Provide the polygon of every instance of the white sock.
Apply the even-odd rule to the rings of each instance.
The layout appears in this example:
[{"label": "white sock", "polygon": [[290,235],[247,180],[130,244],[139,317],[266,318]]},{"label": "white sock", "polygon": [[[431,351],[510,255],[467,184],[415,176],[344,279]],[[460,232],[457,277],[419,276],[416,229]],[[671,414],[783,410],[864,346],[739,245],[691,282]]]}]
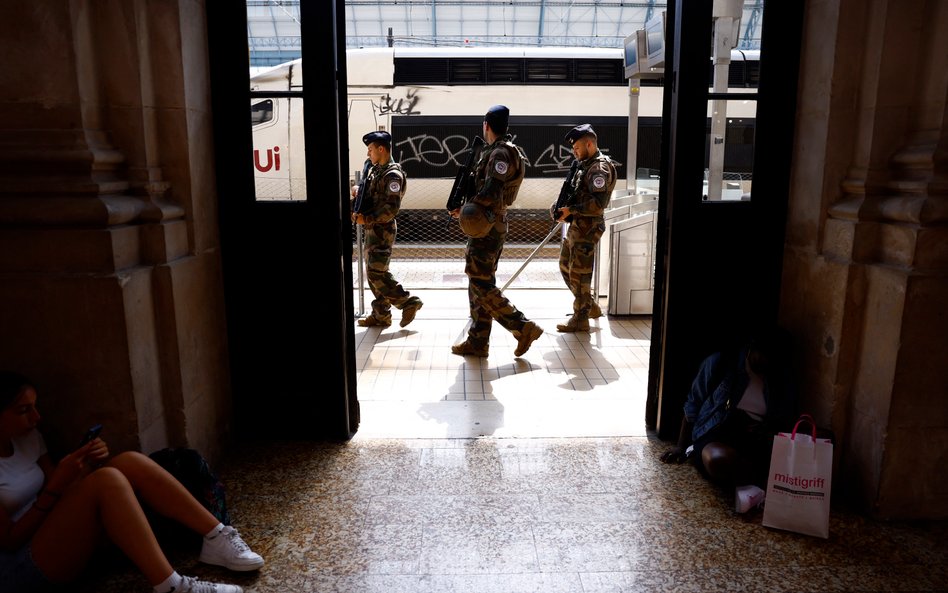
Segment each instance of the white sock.
[{"label": "white sock", "polygon": [[154,587],[155,593],[167,593],[178,587],[182,579],[181,575],[174,570],[169,577]]},{"label": "white sock", "polygon": [[204,535],[205,538],[210,539],[215,537],[224,529],[224,525],[222,523],[218,523],[218,525],[211,530],[211,531]]}]

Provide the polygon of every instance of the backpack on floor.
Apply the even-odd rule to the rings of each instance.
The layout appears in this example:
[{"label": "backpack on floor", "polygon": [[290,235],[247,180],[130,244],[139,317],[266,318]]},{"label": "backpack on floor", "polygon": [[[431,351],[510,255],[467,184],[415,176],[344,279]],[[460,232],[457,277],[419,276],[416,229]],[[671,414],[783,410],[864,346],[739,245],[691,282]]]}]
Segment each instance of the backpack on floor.
[{"label": "backpack on floor", "polygon": [[166,448],[152,453],[150,457],[182,483],[189,492],[199,501],[220,521],[225,525],[231,524],[226,502],[224,485],[210,467],[208,463],[200,453],[193,449],[185,448]]}]

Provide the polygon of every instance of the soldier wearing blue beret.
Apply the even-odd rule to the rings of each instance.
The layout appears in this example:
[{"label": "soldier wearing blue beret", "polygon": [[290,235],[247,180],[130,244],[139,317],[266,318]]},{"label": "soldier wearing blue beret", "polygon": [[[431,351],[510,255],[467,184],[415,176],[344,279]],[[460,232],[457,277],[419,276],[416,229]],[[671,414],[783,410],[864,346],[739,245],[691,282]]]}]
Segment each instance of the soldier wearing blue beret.
[{"label": "soldier wearing blue beret", "polygon": [[352,222],[363,225],[365,234],[365,255],[367,280],[374,297],[371,314],[357,321],[360,327],[389,327],[392,321],[391,306],[401,309],[400,327],[405,327],[412,321],[423,304],[419,297],[413,296],[398,283],[389,270],[390,259],[397,232],[396,218],[407,186],[407,178],[401,167],[391,156],[392,135],[385,131],[373,131],[363,135],[363,141],[368,148],[365,174],[359,185],[353,188]]},{"label": "soldier wearing blue beret", "polygon": [[[525,174],[527,160],[523,150],[512,141],[512,137],[508,133],[509,109],[503,105],[494,105],[486,112],[482,126],[483,135],[487,143],[473,169],[475,194],[461,209],[452,212],[452,216],[461,217],[461,225],[468,237],[465,272],[468,277],[468,293],[471,318],[467,339],[452,346],[452,353],[463,356],[487,357],[493,319],[512,333],[518,342],[513,355],[521,357],[544,331],[511,303],[496,285],[495,274],[508,231],[506,210],[515,200]],[[466,220],[470,216],[474,222]]]},{"label": "soldier wearing blue beret", "polygon": [[363,143],[367,146],[373,143],[379,144],[385,147],[390,151],[391,147],[392,138],[390,133],[386,131],[373,131],[364,135],[362,139]]},{"label": "soldier wearing blue beret", "polygon": [[608,205],[617,179],[616,167],[610,158],[600,151],[596,132],[590,124],[581,124],[568,131],[564,140],[571,145],[574,157],[580,164],[573,179],[567,206],[556,210],[554,204],[552,208],[556,220],[570,224],[562,244],[559,260],[561,274],[574,297],[573,314],[567,322],[556,326],[559,332],[589,331],[589,319],[602,316],[597,296],[592,295],[591,285],[596,247],[605,229],[603,212]]},{"label": "soldier wearing blue beret", "polygon": [[576,141],[588,135],[592,136],[593,140],[597,140],[598,138],[596,133],[590,124],[583,124],[573,128],[566,134],[565,139],[572,147]]}]

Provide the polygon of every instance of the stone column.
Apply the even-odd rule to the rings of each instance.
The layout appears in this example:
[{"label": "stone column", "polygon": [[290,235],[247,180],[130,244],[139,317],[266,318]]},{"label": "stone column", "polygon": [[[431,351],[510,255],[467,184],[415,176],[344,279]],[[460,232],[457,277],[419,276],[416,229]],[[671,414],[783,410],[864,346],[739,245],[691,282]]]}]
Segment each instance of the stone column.
[{"label": "stone column", "polygon": [[945,193],[946,102],[948,89],[948,3],[934,1],[856,0],[809,1],[794,183],[788,237],[782,315],[806,331],[804,403],[837,432],[837,492],[878,517],[948,517],[948,480],[943,468],[948,458],[948,371],[941,361],[948,360],[948,316],[944,313],[948,297],[948,233],[948,202]]},{"label": "stone column", "polygon": [[50,446],[73,442],[87,423],[102,422],[112,449],[153,450],[168,445],[192,445],[214,456],[229,419],[226,347],[224,335],[207,89],[206,38],[203,32],[203,3],[193,1],[121,0],[39,1],[5,6],[0,42],[5,61],[0,103],[0,271],[5,289],[0,294],[1,359],[38,382]]}]

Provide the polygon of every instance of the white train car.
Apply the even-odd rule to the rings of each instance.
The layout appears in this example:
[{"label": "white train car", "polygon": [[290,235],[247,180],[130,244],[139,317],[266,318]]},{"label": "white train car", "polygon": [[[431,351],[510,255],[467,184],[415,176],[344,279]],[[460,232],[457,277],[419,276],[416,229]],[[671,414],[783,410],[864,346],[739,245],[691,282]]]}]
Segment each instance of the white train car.
[{"label": "white train car", "polygon": [[[562,138],[576,124],[591,123],[598,133],[601,149],[617,162],[619,169],[618,191],[626,187],[627,142],[630,122],[630,86],[624,76],[623,49],[591,48],[394,47],[347,50],[349,154],[349,169],[355,177],[367,156],[361,137],[371,130],[387,130],[393,135],[393,156],[405,168],[409,181],[400,219],[399,242],[451,238],[432,236],[449,227],[444,206],[458,168],[468,161],[472,139],[480,133],[484,113],[491,105],[504,104],[510,108],[509,132],[525,150],[529,160],[526,177],[511,212],[511,237],[521,232],[542,237],[549,225],[549,206],[555,200],[573,157],[569,146]],[[305,189],[302,168],[302,141],[302,100],[275,96],[252,101],[254,149],[258,199],[297,199]],[[637,96],[637,177],[646,178],[659,168],[662,106],[662,80],[643,80]],[[750,173],[753,144],[754,105],[730,104],[725,170],[737,174]],[[251,77],[251,91],[298,91],[302,84],[302,63],[296,60]],[[754,52],[732,52],[730,87],[751,91],[756,89],[758,57]]]}]

